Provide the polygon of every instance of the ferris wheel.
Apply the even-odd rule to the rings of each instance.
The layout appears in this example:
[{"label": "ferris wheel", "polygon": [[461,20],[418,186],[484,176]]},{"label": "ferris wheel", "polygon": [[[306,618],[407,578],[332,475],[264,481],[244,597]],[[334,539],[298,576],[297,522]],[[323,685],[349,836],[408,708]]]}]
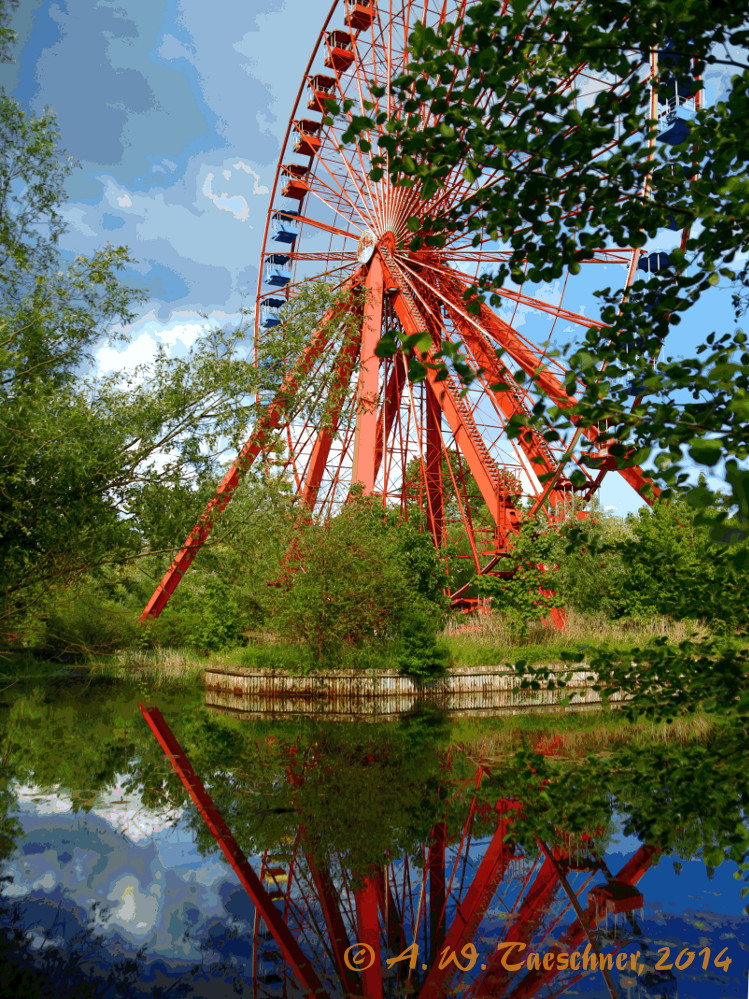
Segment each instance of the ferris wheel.
[{"label": "ferris wheel", "polygon": [[[411,62],[407,41],[418,20],[434,28],[460,22],[471,0],[335,0],[305,68],[283,142],[264,232],[256,301],[255,362],[278,375],[275,391],[265,396],[258,424],[141,616],[157,616],[253,460],[272,460],[296,491],[309,516],[330,517],[346,502],[354,485],[405,517],[420,509],[437,548],[463,559],[463,579],[494,572],[520,522],[522,508],[558,521],[570,508],[572,499],[589,500],[608,471],[615,471],[642,495],[649,481],[639,468],[618,468],[597,428],[575,426],[552,442],[532,426],[513,437],[506,432],[511,419],[528,415],[541,394],[561,409],[570,408],[566,371],[553,349],[599,325],[592,289],[614,281],[624,290],[643,267],[638,248],[602,247],[574,274],[542,287],[512,284],[497,290],[501,304],[496,310],[479,300],[469,304],[469,289],[510,253],[485,232],[445,230],[444,246],[410,249],[416,220],[444,218],[479,186],[502,184],[502,170],[488,170],[475,180],[467,180],[460,162],[443,188],[424,199],[418,186],[394,185],[386,170],[380,180],[371,179],[372,161],[386,123],[360,136],[357,145],[341,143],[352,115],[384,111],[391,120],[406,114],[387,85]],[[294,356],[264,360],[267,346],[283,338],[285,316],[311,282],[324,282],[343,296],[315,324]],[[557,88],[582,105],[604,91],[620,94],[627,81],[599,75],[583,65]],[[467,390],[449,365],[447,375],[431,362],[453,344],[474,376]],[[382,358],[375,350],[383,335],[394,332],[403,347]],[[420,97],[419,113],[425,124],[437,120],[431,97]],[[476,104],[496,116],[497,96],[487,88]],[[316,388],[327,396],[324,421],[312,400]],[[271,437],[285,449],[281,459],[268,457]],[[422,365],[422,381],[409,380],[409,364]],[[456,26],[451,45],[469,57]],[[453,586],[453,602],[459,602],[471,583]]]}]

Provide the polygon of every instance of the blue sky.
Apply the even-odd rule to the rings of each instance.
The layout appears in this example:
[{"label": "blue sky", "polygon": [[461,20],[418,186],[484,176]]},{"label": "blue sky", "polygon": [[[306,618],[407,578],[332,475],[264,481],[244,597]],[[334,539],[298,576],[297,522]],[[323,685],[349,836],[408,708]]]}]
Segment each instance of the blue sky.
[{"label": "blue sky", "polygon": [[[240,308],[254,306],[263,228],[282,139],[307,60],[330,7],[330,0],[210,0],[23,0],[12,22],[18,36],[15,63],[0,66],[0,83],[34,113],[51,106],[57,116],[63,147],[80,165],[68,182],[66,253],[90,253],[108,241],[128,246],[136,261],[127,280],[146,289],[147,299],[128,332],[129,346],[101,344],[96,355],[101,372],[151,360],[161,340],[177,351],[189,347],[209,320],[218,324],[237,320]],[[666,347],[667,353],[686,353],[712,329],[732,322],[729,291],[720,288],[676,331]],[[640,505],[639,497],[616,475],[608,475],[601,494],[602,503],[624,513]],[[723,96],[729,71],[718,66],[706,75],[707,103]],[[663,249],[674,234],[664,233]],[[583,303],[568,303],[584,312]]]},{"label": "blue sky", "polygon": [[142,336],[159,337],[176,325],[182,329],[207,314],[219,320],[234,318],[241,306],[254,303],[262,231],[281,140],[309,52],[327,11],[328,0],[283,3],[278,0],[255,0],[249,5],[229,0],[97,0],[24,0],[12,23],[18,34],[15,64],[0,67],[0,82],[33,112],[54,108],[65,150],[81,165],[67,184],[71,199],[65,213],[69,229],[63,248],[72,254],[91,252],[108,240],[128,246],[137,261],[129,280],[147,289],[148,299],[132,331],[130,356],[147,360],[152,349]]}]

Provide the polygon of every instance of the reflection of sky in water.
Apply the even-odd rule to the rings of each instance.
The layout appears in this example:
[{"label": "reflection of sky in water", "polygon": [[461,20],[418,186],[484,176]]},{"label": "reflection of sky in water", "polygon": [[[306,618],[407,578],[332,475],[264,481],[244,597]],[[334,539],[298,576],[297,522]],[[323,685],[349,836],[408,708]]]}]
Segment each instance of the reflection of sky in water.
[{"label": "reflection of sky in water", "polygon": [[[56,933],[60,942],[82,928],[98,905],[109,915],[95,921],[113,956],[146,948],[143,982],[182,975],[202,959],[201,945],[211,940],[250,974],[252,903],[221,856],[200,857],[183,811],[173,814],[146,811],[137,796],[124,796],[120,786],[98,800],[90,813],[75,812],[66,794],[37,794],[32,787],[20,788],[18,815],[24,827],[24,838],[6,865],[4,873],[12,878],[4,894],[21,906],[25,918],[48,927],[61,907]],[[673,858],[666,857],[649,869],[637,886],[646,900],[636,920],[655,960],[657,948],[670,947],[672,959],[683,948],[711,947],[714,954],[726,946],[733,961],[729,972],[693,968],[678,975],[678,999],[733,999],[740,994],[749,964],[749,919],[743,915],[739,887],[728,864],[721,866],[710,880],[701,861],[685,861],[679,874]],[[490,949],[509,916],[495,899],[474,942]],[[636,839],[615,834],[604,859],[612,872],[619,871],[640,845]],[[565,990],[564,995],[608,996],[600,976],[590,975]],[[620,983],[624,999],[661,994],[657,991],[637,992],[638,983],[624,975]],[[202,973],[192,980],[197,995],[223,995]],[[608,933],[631,930],[621,915],[602,924]],[[470,848],[470,866],[479,865],[486,839]],[[237,938],[231,940],[231,929],[239,930]]]},{"label": "reflection of sky in water", "polygon": [[[4,894],[21,907],[23,924],[37,923],[46,930],[58,919],[59,924],[52,938],[68,939],[83,928],[93,913],[93,925],[105,937],[112,960],[146,946],[144,982],[151,976],[179,977],[204,958],[199,945],[212,938],[218,939],[233,927],[247,934],[253,906],[222,857],[200,858],[181,811],[172,815],[146,812],[137,796],[124,799],[120,788],[103,797],[89,813],[74,812],[69,796],[62,794],[35,794],[33,788],[21,788],[18,814],[24,829],[23,839],[4,867],[4,874],[13,880],[4,887]],[[217,995],[215,983],[207,985],[205,995]],[[200,981],[195,979],[195,994],[202,995]]]}]

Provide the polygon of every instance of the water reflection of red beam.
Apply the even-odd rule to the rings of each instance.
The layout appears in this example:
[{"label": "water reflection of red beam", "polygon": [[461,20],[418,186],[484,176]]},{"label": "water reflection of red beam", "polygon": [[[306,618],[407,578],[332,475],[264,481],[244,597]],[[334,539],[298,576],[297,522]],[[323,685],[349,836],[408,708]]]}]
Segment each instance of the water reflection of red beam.
[{"label": "water reflection of red beam", "polygon": [[[502,992],[503,976],[497,974],[499,968],[504,975],[504,970],[501,966],[501,955],[496,954],[482,977],[471,990],[472,996],[506,996],[506,999],[527,999],[535,994],[545,984],[555,977],[555,969],[532,971],[523,978],[518,987],[510,992]],[[596,904],[596,895],[593,899],[589,898],[583,918],[578,918],[560,938],[561,949],[571,952],[576,950],[591,930],[596,928],[607,912]],[[621,870],[614,880],[614,884],[622,884],[632,887],[639,881],[649,868],[657,851],[654,846],[646,844],[642,846]]]},{"label": "water reflection of red beam", "polygon": [[[515,844],[508,842],[514,815],[523,808],[520,802],[503,798],[493,807],[479,805],[474,794],[448,886],[446,876],[447,829],[444,820],[435,824],[430,835],[421,894],[423,902],[429,879],[429,917],[423,922],[429,969],[419,989],[417,980],[410,985],[418,999],[443,999],[458,968],[452,961],[441,960],[442,954],[460,955],[461,948],[472,941],[516,853]],[[326,931],[336,976],[347,996],[382,999],[384,992],[380,924],[380,912],[388,949],[396,956],[405,950],[406,882],[399,910],[385,867],[373,868],[353,892],[353,905],[348,914],[358,943],[366,945],[373,959],[362,967],[360,979],[344,959],[349,940],[342,900],[326,865],[316,861],[301,832],[293,851],[303,857],[326,927],[315,925],[323,940]],[[586,856],[582,869],[569,844],[551,849],[538,842],[545,859],[539,870],[527,873],[521,893],[528,889],[503,937],[503,942],[528,945],[534,940],[560,883],[564,888],[578,918],[557,941],[549,943],[548,952],[574,952],[587,937],[597,954],[591,934],[608,912],[625,912],[642,904],[642,896],[633,888],[650,866],[656,848],[643,845],[634,857],[605,885],[590,890],[584,912],[567,881],[567,870],[604,870],[601,861]],[[307,998],[329,996],[314,967],[241,850],[158,709],[139,706],[165,754],[251,899]],[[531,970],[510,983],[508,970],[501,964],[504,951],[493,954],[479,979],[465,989],[465,997],[502,996],[508,999],[529,999],[554,978],[558,969]],[[447,902],[465,841],[470,844],[474,820],[480,813],[487,820],[494,811],[497,827],[464,895],[461,881],[456,909],[449,929],[445,924]],[[418,938],[422,902],[417,919],[411,918],[413,942]],[[477,790],[486,768],[480,767],[474,779]],[[403,987],[410,988],[400,977],[406,966],[399,962],[396,970]],[[293,860],[287,874],[290,890]]]},{"label": "water reflection of red beam", "polygon": [[271,933],[299,982],[310,998],[326,999],[327,995],[312,965],[289,930],[257,875],[252,868],[221,815],[196,774],[182,748],[158,709],[154,707],[148,709],[140,703],[140,709],[175,772],[198,809],[202,817],[241,883],[262,915]]},{"label": "water reflection of red beam", "polygon": [[[520,803],[503,801],[497,804],[498,825],[465,897],[459,904],[451,927],[445,938],[444,946],[452,953],[457,953],[466,941],[471,942],[514,855],[514,848],[508,846],[505,840],[508,830],[508,812],[520,810]],[[443,963],[442,969],[439,962],[432,964],[418,994],[419,999],[437,999],[442,995],[449,979],[454,976],[456,969],[454,965]]]},{"label": "water reflection of red beam", "polygon": [[349,945],[348,937],[333,883],[328,870],[319,868],[314,859],[311,851],[305,849],[304,853],[306,862],[316,888],[322,909],[336,966],[341,982],[345,984],[350,994],[359,994],[359,986],[345,962],[344,955]]}]

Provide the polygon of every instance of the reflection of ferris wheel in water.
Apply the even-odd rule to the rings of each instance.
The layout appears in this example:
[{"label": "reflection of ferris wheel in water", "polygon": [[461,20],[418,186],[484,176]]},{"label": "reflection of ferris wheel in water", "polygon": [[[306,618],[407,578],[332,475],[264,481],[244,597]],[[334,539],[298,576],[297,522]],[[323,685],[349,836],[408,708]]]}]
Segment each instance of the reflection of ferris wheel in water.
[{"label": "reflection of ferris wheel in water", "polygon": [[[636,920],[645,900],[637,886],[658,852],[653,845],[644,845],[614,874],[589,833],[554,834],[555,842],[537,841],[530,852],[514,842],[515,821],[525,808],[522,800],[478,795],[490,768],[481,758],[472,778],[454,780],[447,759],[442,782],[444,819],[435,821],[426,843],[396,856],[369,854],[363,871],[348,857],[329,846],[316,850],[305,829],[305,813],[298,799],[296,829],[250,863],[159,710],[141,706],[141,711],[165,754],[254,904],[251,952],[244,949],[252,999],[272,999],[283,996],[442,999],[451,996],[517,999],[563,995],[588,973],[602,974],[610,996],[618,995],[611,973],[633,968],[632,957],[620,951],[641,934]],[[294,744],[286,779],[295,790],[326,771],[326,753],[315,748],[299,762]],[[558,746],[540,741],[535,752],[555,755]]]},{"label": "reflection of ferris wheel in water", "polygon": [[[374,98],[371,86],[385,84],[405,68],[409,60],[407,40],[418,19],[434,27],[461,18],[471,0],[336,0],[329,14],[304,74],[284,142],[265,229],[256,313],[257,350],[282,330],[283,308],[309,279],[321,279],[344,289],[365,289],[357,338],[342,340],[330,312],[316,326],[215,497],[143,614],[157,615],[210,530],[212,516],[226,505],[247,466],[262,452],[269,430],[279,431],[288,451],[282,465],[308,509],[323,517],[338,509],[356,482],[391,508],[421,508],[438,548],[454,540],[474,574],[492,572],[518,525],[522,498],[554,520],[563,514],[572,497],[590,498],[615,463],[595,428],[575,429],[552,444],[531,428],[512,440],[505,430],[512,417],[529,413],[541,393],[561,407],[569,407],[564,368],[550,354],[555,340],[580,338],[595,322],[579,303],[598,285],[602,267],[613,269],[622,288],[633,281],[639,252],[630,248],[600,249],[575,278],[568,274],[554,286],[501,288],[499,312],[482,303],[476,315],[466,308],[465,290],[508,255],[484,233],[448,232],[442,248],[410,250],[409,218],[442,218],[479,185],[501,184],[501,170],[487,171],[476,182],[465,180],[461,163],[443,189],[422,201],[418,187],[393,186],[386,175],[374,182],[369,174],[379,135],[369,133],[370,149],[339,144],[352,114],[365,113],[365,101],[394,118],[402,112],[392,95]],[[409,354],[401,351],[380,360],[373,351],[383,332],[392,330],[406,336],[429,334],[409,355],[425,360],[447,343],[460,343],[469,366],[481,372],[464,395],[456,378],[442,379],[429,367],[423,382],[408,380]],[[311,383],[351,387],[330,406],[326,426],[305,414],[300,372]],[[579,91],[578,102],[590,101],[603,90],[620,93],[622,81],[598,77],[583,66],[558,88]],[[354,107],[325,124],[326,100],[347,101]],[[638,469],[622,469],[620,474],[640,493],[647,481]],[[420,113],[426,124],[438,120],[430,97],[421,101]],[[496,116],[496,95],[488,89],[480,100]],[[453,45],[468,55],[457,31]],[[584,460],[579,444],[587,437],[588,454]]]}]

